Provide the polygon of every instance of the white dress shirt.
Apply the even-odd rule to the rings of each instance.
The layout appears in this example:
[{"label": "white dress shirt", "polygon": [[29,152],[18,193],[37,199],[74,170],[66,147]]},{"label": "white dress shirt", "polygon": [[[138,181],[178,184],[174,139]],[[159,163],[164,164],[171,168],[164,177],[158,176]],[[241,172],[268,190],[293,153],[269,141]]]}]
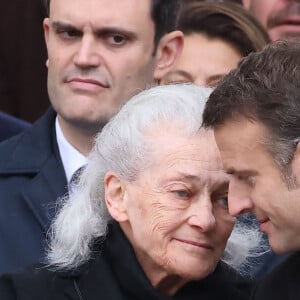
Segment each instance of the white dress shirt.
[{"label": "white dress shirt", "polygon": [[56,135],[59,151],[62,161],[66,176],[68,184],[70,185],[70,182],[73,175],[78,169],[87,164],[87,157],[85,156],[81,153],[68,142],[64,135],[62,131],[57,116],[56,118],[55,125]]}]

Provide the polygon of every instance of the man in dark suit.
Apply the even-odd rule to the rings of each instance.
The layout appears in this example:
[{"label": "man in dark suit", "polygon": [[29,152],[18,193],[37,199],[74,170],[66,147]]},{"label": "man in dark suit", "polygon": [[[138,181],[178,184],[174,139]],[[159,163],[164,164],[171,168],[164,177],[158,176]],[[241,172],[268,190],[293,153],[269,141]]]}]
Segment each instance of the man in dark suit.
[{"label": "man in dark suit", "polygon": [[19,133],[28,128],[30,128],[31,124],[25,121],[21,120],[2,112],[0,112],[0,142],[6,139]]},{"label": "man in dark suit", "polygon": [[226,77],[224,81],[219,85],[208,100],[204,114],[204,126],[214,128],[216,140],[219,148],[225,169],[230,176],[229,193],[228,197],[230,213],[235,216],[248,212],[254,213],[260,225],[260,230],[267,234],[272,250],[278,254],[291,253],[289,257],[272,271],[265,278],[257,287],[254,293],[254,299],[263,300],[268,299],[277,300],[288,299],[293,300],[300,299],[299,273],[300,263],[300,125],[300,55],[300,42],[282,42],[272,43],[260,52],[251,54],[241,62],[237,69]]},{"label": "man in dark suit", "polygon": [[3,143],[0,147],[0,189],[1,193],[0,206],[0,273],[14,271],[28,265],[42,260],[45,249],[45,238],[51,221],[56,211],[57,199],[66,193],[74,172],[86,163],[86,157],[93,145],[93,138],[101,128],[117,111],[121,105],[135,93],[158,80],[172,67],[182,49],[182,33],[174,30],[179,1],[171,0],[166,1],[114,0],[50,0],[49,17],[45,19],[43,25],[48,54],[48,91],[52,107],[29,131]]}]

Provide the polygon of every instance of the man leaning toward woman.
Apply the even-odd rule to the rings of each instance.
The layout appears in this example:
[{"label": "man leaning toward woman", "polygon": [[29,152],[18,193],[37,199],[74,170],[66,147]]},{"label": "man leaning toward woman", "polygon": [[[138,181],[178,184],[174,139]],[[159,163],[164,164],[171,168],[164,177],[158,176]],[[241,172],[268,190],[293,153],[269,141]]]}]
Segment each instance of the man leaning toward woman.
[{"label": "man leaning toward woman", "polygon": [[238,274],[238,269],[242,266],[250,252],[256,250],[260,242],[260,234],[235,223],[235,219],[229,215],[227,206],[228,176],[224,173],[212,130],[200,129],[203,109],[210,89],[189,85],[168,85],[153,88],[143,92],[132,98],[106,126],[97,137],[87,165],[74,192],[66,199],[52,226],[47,264],[38,266],[23,273],[3,276],[0,282],[0,296],[2,300],[19,299],[116,299],[224,299],[248,299],[250,284]]}]

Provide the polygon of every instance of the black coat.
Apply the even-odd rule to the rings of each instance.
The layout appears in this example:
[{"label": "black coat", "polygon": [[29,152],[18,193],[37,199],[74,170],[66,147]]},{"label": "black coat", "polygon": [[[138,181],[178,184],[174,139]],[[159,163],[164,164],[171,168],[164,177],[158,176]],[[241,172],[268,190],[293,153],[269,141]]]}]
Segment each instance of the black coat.
[{"label": "black coat", "polygon": [[46,234],[50,223],[55,214],[56,199],[67,192],[67,182],[63,166],[60,158],[55,135],[55,120],[56,114],[53,110],[49,110],[40,120],[29,129],[23,133],[1,143],[0,146],[0,199],[0,274],[15,271],[19,269],[41,261],[44,255],[44,246]]},{"label": "black coat", "polygon": [[300,300],[300,253],[297,253],[287,258],[282,264],[277,267],[260,282],[255,289],[252,296],[252,299],[259,300]]},{"label": "black coat", "polygon": [[232,270],[222,263],[219,264],[214,273],[203,280],[190,282],[182,288],[172,297],[166,297],[153,288],[143,272],[135,257],[134,252],[118,225],[115,224],[110,228],[108,236],[105,241],[95,246],[94,253],[94,259],[76,271],[63,273],[55,273],[41,267],[30,270],[25,273],[13,275],[6,275],[0,279],[0,299],[5,300],[73,300],[133,300],[137,299],[150,300],[166,300],[170,299],[185,300],[185,299],[192,300],[243,300],[248,299],[248,296],[250,287],[249,282],[241,278]]}]

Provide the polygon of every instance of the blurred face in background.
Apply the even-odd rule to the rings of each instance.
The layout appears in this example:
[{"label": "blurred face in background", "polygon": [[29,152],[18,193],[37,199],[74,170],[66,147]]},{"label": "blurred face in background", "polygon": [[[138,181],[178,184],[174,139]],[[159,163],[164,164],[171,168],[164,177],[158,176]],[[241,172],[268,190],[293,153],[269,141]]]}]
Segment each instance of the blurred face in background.
[{"label": "blurred face in background", "polygon": [[270,36],[271,40],[285,39],[292,38],[300,38],[300,0],[243,0],[244,6],[252,12],[267,30]]},{"label": "blurred face in background", "polygon": [[242,57],[242,54],[229,43],[218,38],[210,38],[203,34],[195,33],[184,36],[184,46],[183,51],[179,59],[171,71],[164,76],[161,82],[165,83],[188,82],[203,86],[216,86],[219,81],[231,70],[236,67],[239,61]]}]

